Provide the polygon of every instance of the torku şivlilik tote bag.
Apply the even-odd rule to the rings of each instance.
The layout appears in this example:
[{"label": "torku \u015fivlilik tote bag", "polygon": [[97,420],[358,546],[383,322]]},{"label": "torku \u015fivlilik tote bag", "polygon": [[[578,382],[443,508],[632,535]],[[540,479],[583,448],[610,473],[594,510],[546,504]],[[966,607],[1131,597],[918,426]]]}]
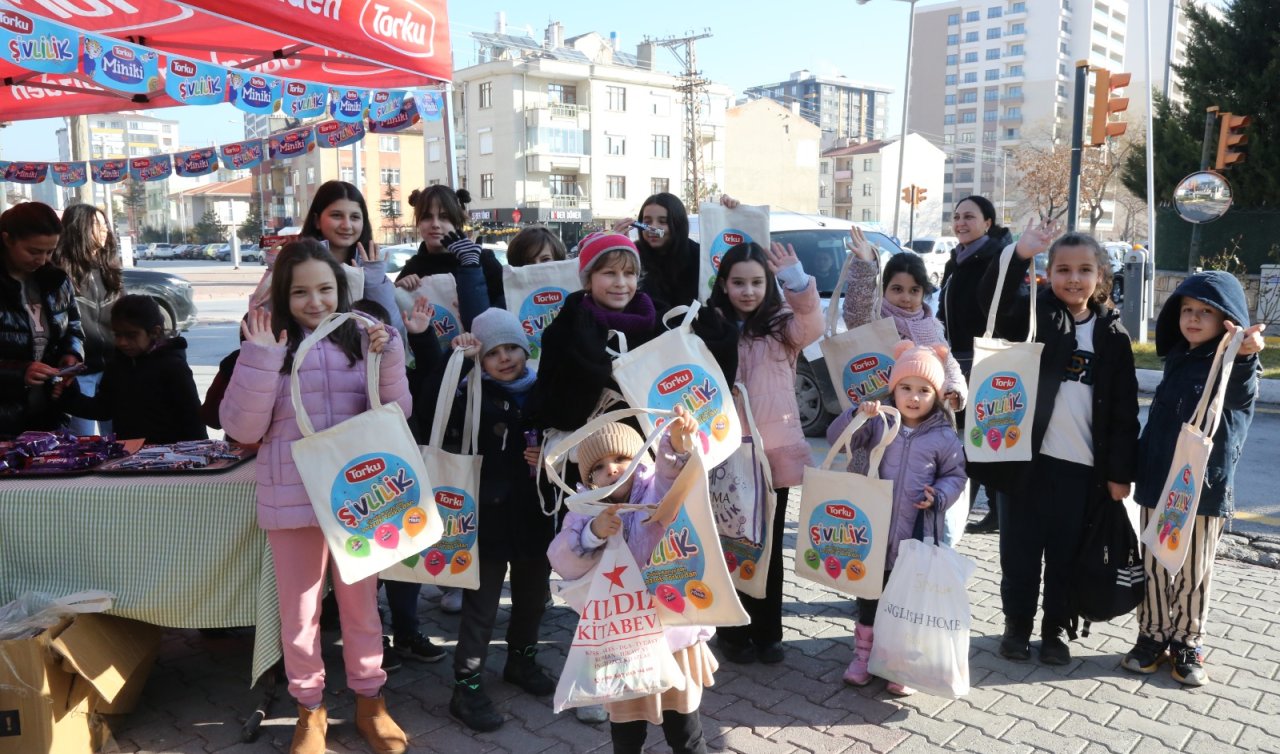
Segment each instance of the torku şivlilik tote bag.
[{"label": "torku \u015fivlilik tote bag", "polygon": [[797,576],[857,597],[874,600],[881,595],[893,504],[893,480],[879,479],[879,465],[885,449],[897,436],[901,419],[896,409],[885,406],[880,408],[879,420],[885,424],[880,441],[871,451],[868,475],[830,469],[842,450],[848,449],[853,434],[871,418],[861,411],[855,412],[849,424],[833,444],[819,468],[804,468],[794,569]]},{"label": "torku \u015fivlilik tote bag", "polygon": [[770,209],[768,205],[753,206],[739,205],[731,210],[716,202],[703,202],[699,210],[700,246],[699,279],[702,283],[698,290],[698,300],[704,304],[710,295],[723,257],[734,246],[744,243],[755,242],[765,249],[770,248]]},{"label": "torku \u015fivlilik tote bag", "polygon": [[300,344],[294,356],[290,385],[295,417],[302,435],[291,447],[292,455],[343,583],[354,583],[427,548],[441,538],[444,526],[430,498],[431,483],[421,455],[398,403],[381,404],[379,392],[380,354],[365,354],[370,409],[317,433],[303,407],[298,371],[310,349],[349,319],[371,325],[371,321],[355,313],[334,313],[330,315]]},{"label": "torku \u015fivlilik tote bag", "polygon": [[1043,344],[1036,342],[1036,291],[1034,285],[1028,296],[1030,311],[1026,340],[1020,343],[993,337],[1001,293],[1015,248],[1011,243],[1003,251],[997,262],[1000,266],[994,297],[991,304],[984,336],[975,338],[973,364],[969,381],[970,393],[965,419],[966,433],[964,445],[968,462],[1031,461],[1031,430],[1033,425]]},{"label": "torku \u015fivlilik tote bag", "polygon": [[765,597],[767,577],[770,567],[782,567],[771,563],[771,544],[773,520],[777,503],[769,463],[764,449],[763,440],[755,423],[746,386],[738,382],[736,402],[742,407],[748,431],[742,440],[742,445],[725,462],[710,470],[708,477],[709,495],[727,565],[735,587],[744,594],[760,599]]},{"label": "torku \u015fivlilik tote bag", "polygon": [[877,270],[874,296],[872,302],[871,321],[845,332],[837,332],[841,295],[845,290],[849,268],[856,257],[851,251],[846,257],[827,309],[826,335],[819,344],[842,410],[857,406],[866,400],[884,400],[889,394],[889,377],[894,363],[893,350],[900,338],[892,317],[882,317],[880,275]]},{"label": "torku \u015fivlilik tote bag", "polygon": [[1221,339],[1200,399],[1191,421],[1182,425],[1174,450],[1172,461],[1160,501],[1150,517],[1141,539],[1156,560],[1172,574],[1177,574],[1185,561],[1205,478],[1205,472],[1213,447],[1213,437],[1221,418],[1222,408],[1233,362],[1243,341],[1243,331],[1237,330],[1234,336]]},{"label": "torku \u015fivlilik tote bag", "polygon": [[[665,625],[742,625],[750,621],[738,598],[728,571],[708,495],[707,472],[700,452],[695,448],[658,506],[623,504],[622,510],[648,510],[648,520],[667,523],[647,561],[641,564],[645,586],[656,598],[659,617]],[[571,511],[593,515],[609,506],[603,501],[630,478],[669,427],[664,425],[650,432],[643,447],[613,485],[575,492],[564,499]],[[607,423],[646,414],[669,417],[669,412],[646,409],[623,409],[601,415],[565,438],[544,459],[548,477],[563,489],[569,490],[555,467],[561,457]]]},{"label": "torku \u015fivlilik tote bag", "polygon": [[442,350],[448,352],[452,347],[452,340],[463,332],[460,315],[456,282],[452,274],[446,273],[422,277],[418,288],[411,292],[397,288],[397,307],[407,310],[412,308],[414,299],[425,297],[428,301],[431,332],[436,336]]},{"label": "torku \u015fivlilik tote bag", "polygon": [[450,418],[465,357],[461,349],[451,353],[437,399],[434,420],[427,446],[420,446],[421,455],[429,477],[435,485],[431,491],[436,509],[443,522],[443,537],[429,548],[391,566],[379,575],[385,579],[433,584],[441,586],[475,589],[479,588],[479,563],[478,534],[480,523],[478,504],[482,458],[477,452],[479,405],[481,394],[479,383],[480,366],[475,362],[467,386],[460,453],[444,451],[443,440]]},{"label": "torku \u015fivlilik tote bag", "polygon": [[529,362],[534,368],[540,358],[542,334],[559,313],[570,293],[581,288],[576,258],[559,261],[515,267],[503,266],[503,284],[508,307],[516,316],[529,340],[530,350]]},{"label": "torku \u015fivlilik tote bag", "polygon": [[[626,340],[622,333],[615,332],[619,342],[619,352],[612,365],[612,374],[629,406],[669,410],[681,404],[698,424],[697,438],[704,456],[704,464],[713,467],[725,461],[741,444],[742,434],[738,413],[731,394],[732,385],[727,382],[721,369],[702,339],[693,333],[691,324],[700,306],[696,301],[689,306],[677,306],[664,315],[664,323],[671,318],[684,315],[679,325],[631,351],[627,350]],[[647,412],[638,416],[647,434],[656,425]]]}]

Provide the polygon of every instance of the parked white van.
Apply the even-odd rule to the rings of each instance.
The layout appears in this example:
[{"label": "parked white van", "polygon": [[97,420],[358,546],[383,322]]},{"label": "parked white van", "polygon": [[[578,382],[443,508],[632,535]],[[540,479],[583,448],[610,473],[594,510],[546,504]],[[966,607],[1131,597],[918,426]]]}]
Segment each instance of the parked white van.
[{"label": "parked white van", "polygon": [[941,236],[937,237],[925,237],[914,239],[907,245],[908,249],[915,252],[923,259],[931,281],[935,286],[940,284],[946,264],[950,257],[951,253],[959,244],[958,238],[951,236]]}]

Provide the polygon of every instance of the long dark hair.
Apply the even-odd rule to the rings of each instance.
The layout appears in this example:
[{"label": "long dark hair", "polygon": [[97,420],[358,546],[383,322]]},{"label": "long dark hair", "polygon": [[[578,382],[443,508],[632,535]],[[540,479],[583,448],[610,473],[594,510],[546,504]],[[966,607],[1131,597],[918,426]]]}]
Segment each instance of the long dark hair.
[{"label": "long dark hair", "polygon": [[731,302],[726,290],[728,278],[734,265],[743,262],[758,262],[765,271],[765,296],[759,306],[743,321],[742,336],[748,338],[772,337],[784,342],[786,335],[786,326],[795,315],[791,310],[784,307],[782,297],[774,273],[770,270],[768,260],[763,248],[755,241],[734,245],[723,257],[707,304],[718,310],[731,322],[737,321],[738,315]]},{"label": "long dark hair", "polygon": [[[668,233],[670,237],[669,254],[681,255],[688,248],[689,240],[689,220],[686,207],[679,198],[672,194],[665,192],[650,195],[641,205],[640,217],[643,218],[644,207],[654,204],[661,206],[667,210]],[[652,248],[641,233],[636,243],[638,248],[643,251],[652,251]]]},{"label": "long dark hair", "polygon": [[886,263],[882,275],[882,292],[886,289],[893,277],[900,273],[907,273],[921,288],[925,296],[930,295],[935,289],[929,278],[925,265],[921,257],[915,253],[905,251],[892,255]]},{"label": "long dark hair", "polygon": [[[287,331],[287,351],[282,373],[291,371],[293,356],[304,337],[301,326],[291,316],[289,307],[294,268],[304,262],[314,260],[323,262],[330,266],[336,281],[338,297],[336,312],[347,312],[351,310],[351,301],[346,277],[341,265],[325,246],[318,241],[310,238],[300,238],[285,245],[277,258],[272,274],[270,293],[272,308],[272,329],[274,333]],[[353,365],[363,357],[360,331],[354,322],[348,321],[340,326],[327,338],[340,347]]]},{"label": "long dark hair", "polygon": [[433,203],[438,205],[457,232],[462,233],[466,224],[465,206],[471,201],[471,196],[466,189],[454,190],[442,184],[438,184],[412,191],[408,199],[414,211],[414,224],[419,224],[428,212]]},{"label": "long dark hair", "polygon": [[[91,204],[80,203],[68,206],[64,211],[61,219],[63,230],[53,261],[67,273],[78,291],[84,287],[95,269],[99,272],[106,291],[110,294],[120,293],[122,286],[122,277],[117,239],[104,212]],[[94,226],[99,220],[107,230],[106,242],[99,247],[94,240]]]},{"label": "long dark hair", "polygon": [[1000,225],[997,221],[996,211],[992,202],[981,195],[969,195],[956,202],[956,208],[965,201],[971,201],[978,207],[984,219],[992,223],[986,234],[993,240],[998,241],[1005,236],[1009,235],[1008,229]]},{"label": "long dark hair", "polygon": [[1111,291],[1113,284],[1110,259],[1106,252],[1095,238],[1087,233],[1069,232],[1060,237],[1053,242],[1047,252],[1048,258],[1046,273],[1051,272],[1053,259],[1057,250],[1062,247],[1081,247],[1089,249],[1093,255],[1098,269],[1099,279],[1094,292],[1089,301],[1104,310],[1112,308]]},{"label": "long dark hair", "polygon": [[[362,229],[357,241],[367,252],[372,240],[372,231],[367,203],[363,195],[355,185],[344,181],[332,180],[324,183],[319,187],[309,207],[300,235],[306,237],[323,240],[324,237],[318,226],[319,217],[336,201],[347,200],[357,203],[362,214]],[[356,252],[354,246],[350,251],[352,264],[355,260]]]},{"label": "long dark hair", "polygon": [[62,231],[62,226],[57,214],[48,204],[33,201],[17,204],[0,215],[0,263],[7,264],[8,250],[4,241],[5,234],[15,241],[35,236],[60,235]]}]

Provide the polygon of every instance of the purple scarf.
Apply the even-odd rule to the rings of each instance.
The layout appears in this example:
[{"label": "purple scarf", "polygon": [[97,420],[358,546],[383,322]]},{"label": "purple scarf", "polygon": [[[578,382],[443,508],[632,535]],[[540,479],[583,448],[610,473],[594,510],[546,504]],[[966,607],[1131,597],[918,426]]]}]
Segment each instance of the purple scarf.
[{"label": "purple scarf", "polygon": [[990,235],[984,235],[970,244],[959,247],[956,253],[956,263],[960,264],[981,250],[990,239]]},{"label": "purple scarf", "polygon": [[622,312],[602,308],[588,295],[582,298],[584,308],[605,328],[621,332],[628,337],[650,334],[656,326],[656,311],[653,303],[649,296],[642,292],[638,292]]}]

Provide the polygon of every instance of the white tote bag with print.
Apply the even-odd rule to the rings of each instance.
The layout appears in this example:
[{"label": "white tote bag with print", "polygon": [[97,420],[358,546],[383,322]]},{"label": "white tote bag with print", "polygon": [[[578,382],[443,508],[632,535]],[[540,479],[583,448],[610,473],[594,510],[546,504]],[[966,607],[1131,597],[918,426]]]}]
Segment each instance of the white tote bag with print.
[{"label": "white tote bag with print", "polygon": [[[397,287],[397,306],[404,310],[412,309],[414,299],[424,297],[429,301],[430,331],[435,334],[442,350],[450,351],[453,338],[464,332],[461,321],[456,282],[452,273],[422,276],[419,287],[410,293]],[[406,301],[404,296],[401,291],[409,295]]]},{"label": "white tote bag with print", "polygon": [[[697,440],[708,466],[714,466],[724,462],[741,444],[742,432],[737,410],[731,393],[732,385],[727,382],[719,365],[702,339],[693,333],[691,325],[700,305],[695,301],[690,307],[675,307],[664,316],[664,321],[684,314],[680,324],[633,350],[628,352],[624,335],[618,332],[619,354],[612,364],[612,373],[627,403],[634,407],[648,407],[668,411],[681,404],[698,424]],[[639,417],[647,434],[656,424],[647,413]]]},{"label": "white tote bag with print", "polygon": [[1164,485],[1161,498],[1140,538],[1155,559],[1174,576],[1180,571],[1188,554],[1188,548],[1195,525],[1195,517],[1203,489],[1208,461],[1213,449],[1213,438],[1222,415],[1222,408],[1233,362],[1243,341],[1243,331],[1238,330],[1234,336],[1221,339],[1203,391],[1191,421],[1183,424],[1177,439],[1168,476]]},{"label": "white tote bag with print", "polygon": [[889,377],[894,363],[893,350],[900,338],[892,317],[881,317],[881,283],[879,270],[876,275],[875,290],[871,305],[872,320],[851,330],[838,332],[838,320],[841,307],[841,295],[845,291],[848,272],[856,256],[850,251],[840,272],[839,279],[828,303],[826,335],[819,345],[842,409],[856,407],[866,400],[884,401],[889,395]]},{"label": "white tote bag with print", "polygon": [[746,386],[738,382],[738,402],[742,409],[749,433],[743,437],[741,446],[723,463],[711,469],[708,475],[709,495],[728,569],[736,589],[749,596],[761,599],[765,597],[767,577],[770,567],[782,567],[771,563],[771,545],[777,498],[762,437],[755,423]]},{"label": "white tote bag with print", "polygon": [[477,452],[480,396],[479,382],[480,366],[475,362],[466,389],[466,402],[460,453],[444,451],[443,440],[450,418],[465,357],[460,349],[451,353],[437,399],[434,419],[428,444],[419,448],[429,477],[434,483],[432,494],[437,512],[443,523],[443,536],[429,548],[392,565],[380,574],[384,579],[433,584],[438,586],[474,589],[479,588],[479,564],[478,531],[481,523],[478,508],[482,458]]},{"label": "white tote bag with print", "polygon": [[994,297],[991,304],[984,336],[974,339],[974,357],[969,383],[970,397],[966,408],[964,445],[968,462],[1030,461],[1032,457],[1031,435],[1035,412],[1043,344],[1036,342],[1036,293],[1034,286],[1029,296],[1030,317],[1025,342],[1013,342],[993,337],[1001,293],[1015,248],[1011,243],[1002,253],[997,263],[1000,267]]},{"label": "white tote bag with print", "polygon": [[847,450],[853,434],[871,418],[859,410],[833,445],[819,468],[804,468],[794,570],[798,576],[856,597],[878,599],[882,590],[893,506],[893,481],[879,478],[879,466],[884,450],[897,437],[901,417],[892,407],[881,407],[879,421],[886,423],[881,439],[871,452],[867,476],[850,472],[832,470],[832,465],[843,449]]},{"label": "white tote bag with print", "polygon": [[767,250],[770,246],[770,232],[769,227],[770,209],[768,205],[740,205],[732,209],[726,208],[718,202],[706,202],[701,204],[699,209],[700,251],[699,280],[703,283],[699,288],[699,302],[705,303],[711,293],[723,256],[733,247],[742,243],[754,242]]},{"label": "white tote bag with print", "polygon": [[372,321],[353,313],[335,313],[328,316],[296,349],[290,381],[293,407],[302,437],[291,444],[292,455],[343,583],[351,584],[376,573],[440,540],[444,525],[430,501],[431,480],[398,403],[381,404],[379,392],[380,354],[366,354],[369,410],[316,433],[302,402],[298,371],[310,349],[349,319],[372,325]]},{"label": "white tote bag with print", "polygon": [[542,334],[562,309],[566,298],[574,291],[581,289],[577,260],[568,259],[559,261],[515,267],[503,266],[503,279],[505,295],[508,308],[518,318],[530,344],[530,365],[535,368],[540,356]]}]

